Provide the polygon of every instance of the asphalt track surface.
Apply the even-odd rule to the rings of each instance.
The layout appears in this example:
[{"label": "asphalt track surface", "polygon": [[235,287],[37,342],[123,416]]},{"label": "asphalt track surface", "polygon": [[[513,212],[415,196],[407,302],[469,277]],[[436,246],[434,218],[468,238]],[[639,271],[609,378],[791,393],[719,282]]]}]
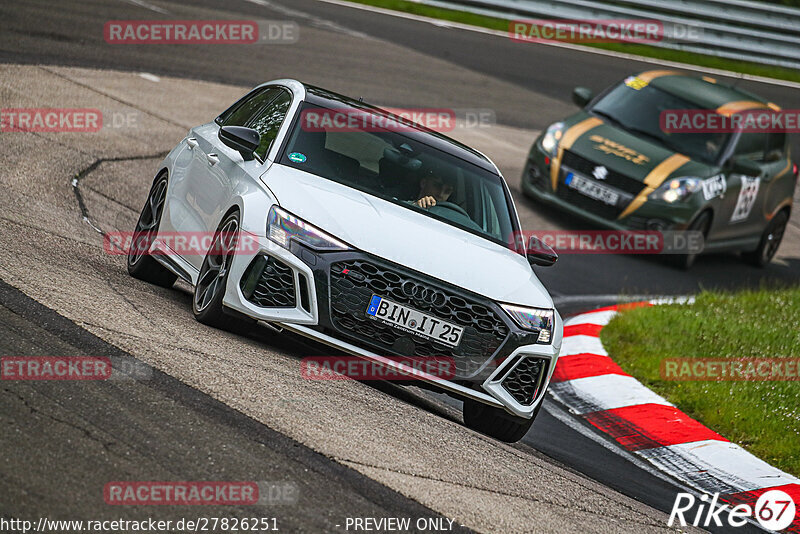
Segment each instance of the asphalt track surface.
[{"label": "asphalt track surface", "polygon": [[[568,423],[569,416],[549,403],[522,444],[508,448],[464,430],[452,403],[420,391],[383,384],[347,384],[343,400],[325,403],[325,395],[343,395],[339,388],[318,388],[309,395],[299,384],[285,386],[277,380],[296,369],[296,359],[317,349],[261,331],[238,337],[192,325],[186,287],[159,291],[126,278],[119,260],[97,252],[98,237],[84,221],[69,184],[70,176],[105,158],[82,178],[81,197],[94,222],[104,228],[128,229],[147,190],[146,175],[189,126],[206,120],[235,97],[235,91],[200,95],[199,102],[208,108],[174,113],[171,105],[180,95],[181,81],[158,85],[159,98],[142,98],[133,106],[120,96],[136,77],[114,76],[100,80],[51,69],[41,73],[43,82],[3,83],[3,106],[29,91],[28,106],[56,107],[70,98],[70,90],[46,91],[66,79],[97,91],[98,107],[118,104],[139,114],[139,131],[118,133],[93,144],[53,135],[3,134],[3,183],[10,194],[3,202],[3,248],[0,255],[2,354],[93,354],[118,351],[154,366],[154,379],[143,386],[134,382],[77,390],[65,385],[3,385],[4,432],[1,506],[4,516],[60,515],[76,510],[88,518],[103,505],[95,486],[113,479],[287,479],[303,483],[303,503],[291,508],[264,510],[283,519],[289,531],[331,530],[341,516],[450,516],[479,530],[524,530],[514,518],[506,525],[486,523],[488,503],[537,512],[532,532],[563,524],[562,531],[657,531],[667,518],[617,494],[614,490],[661,511],[669,510],[677,490],[671,483],[646,472]],[[462,134],[499,163],[515,193],[524,155],[536,131],[572,110],[569,97],[572,86],[584,83],[598,89],[648,65],[552,47],[521,45],[496,37],[454,30],[314,1],[153,3],[177,19],[252,18],[298,21],[302,39],[292,46],[110,46],[102,41],[102,25],[106,20],[158,18],[164,16],[132,1],[0,3],[0,62],[91,67],[247,86],[284,75],[299,78],[385,105],[493,109],[501,126],[489,131]],[[537,270],[566,315],[606,301],[605,294],[687,294],[701,287],[752,287],[767,281],[797,281],[800,261],[790,254],[763,271],[745,267],[729,254],[702,259],[690,273],[676,271],[654,258],[563,256],[556,268]],[[509,474],[509,494],[499,493],[492,480],[461,481],[462,503],[445,495],[456,487],[437,452],[463,446],[467,465],[479,453],[529,462],[531,471],[520,480]],[[431,446],[419,459],[388,466],[366,460],[397,437],[397,426]],[[515,195],[525,228],[581,228],[578,224]],[[742,82],[747,87],[790,109],[800,107],[797,89]],[[222,373],[202,369],[186,376],[187,357],[170,358],[181,351],[209,365],[222,356]],[[273,385],[266,393],[235,380],[242,370]],[[514,490],[535,486],[535,497],[527,500]],[[233,346],[248,353],[243,360],[225,353]],[[272,373],[259,377],[266,351]],[[330,446],[322,440],[324,424],[332,425]],[[354,414],[337,421],[338,414],[355,405]],[[366,451],[344,455],[356,442]],[[250,514],[252,510],[223,510],[229,515]],[[36,158],[51,159],[41,167]]]}]

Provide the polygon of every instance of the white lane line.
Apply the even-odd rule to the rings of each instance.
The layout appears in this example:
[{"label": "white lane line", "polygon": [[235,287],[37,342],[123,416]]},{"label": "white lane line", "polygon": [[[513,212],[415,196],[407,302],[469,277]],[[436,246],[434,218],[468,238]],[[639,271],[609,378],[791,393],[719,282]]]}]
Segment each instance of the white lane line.
[{"label": "white lane line", "polygon": [[580,415],[597,411],[602,411],[645,404],[657,404],[667,406],[675,406],[652,391],[630,376],[610,374],[596,376],[574,379],[549,385],[550,390],[566,404],[574,412]]},{"label": "white lane line", "polygon": [[144,72],[140,72],[139,76],[149,81],[158,83],[161,79],[157,76],[149,73]]},{"label": "white lane line", "polygon": [[246,1],[275,11],[286,17],[305,20],[312,26],[321,29],[345,34],[353,37],[372,40],[371,36],[339,25],[333,22],[318,17],[305,12],[286,7],[269,0],[244,0]]},{"label": "white lane line", "polygon": [[122,0],[134,5],[154,11],[163,14],[168,14],[171,13],[167,10],[149,3],[143,0]]},{"label": "white lane line", "polygon": [[[654,449],[639,451],[640,455],[658,467],[684,480],[713,477],[722,481],[739,491],[747,491],[788,484],[800,484],[799,479],[772,466],[748,452],[735,443],[712,440],[700,441],[675,445]],[[676,462],[673,455],[684,461]]]},{"label": "white lane line", "polygon": [[[624,53],[609,51],[567,43],[555,42],[542,42],[537,44],[562,48],[616,58],[636,61],[656,65],[682,69],[702,73],[741,79],[768,84],[800,89],[800,83],[712,68],[699,66]],[[474,26],[428,17],[339,0],[316,0],[325,3],[376,13],[428,23],[440,27],[456,29],[509,38],[508,32]],[[522,46],[530,45],[534,43],[518,43]]]},{"label": "white lane line", "polygon": [[618,313],[614,310],[607,310],[609,311],[591,312],[582,314],[571,317],[564,321],[564,326],[568,326],[582,324],[588,324],[604,326],[608,324],[613,317]]},{"label": "white lane line", "polygon": [[608,355],[601,342],[599,337],[583,335],[576,335],[572,336],[563,337],[561,349],[559,356],[566,356],[584,353],[594,354],[604,356]]}]

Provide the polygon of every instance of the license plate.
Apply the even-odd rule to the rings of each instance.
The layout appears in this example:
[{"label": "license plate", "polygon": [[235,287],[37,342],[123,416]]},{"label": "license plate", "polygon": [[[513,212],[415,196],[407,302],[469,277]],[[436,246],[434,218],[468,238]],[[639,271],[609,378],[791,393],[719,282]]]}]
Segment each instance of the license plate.
[{"label": "license plate", "polygon": [[464,328],[414,309],[373,294],[366,312],[367,317],[406,332],[434,340],[455,348],[460,342]]},{"label": "license plate", "polygon": [[573,173],[569,173],[566,178],[565,182],[567,186],[575,190],[584,195],[609,205],[616,206],[619,199],[619,194],[607,187],[582,177]]}]

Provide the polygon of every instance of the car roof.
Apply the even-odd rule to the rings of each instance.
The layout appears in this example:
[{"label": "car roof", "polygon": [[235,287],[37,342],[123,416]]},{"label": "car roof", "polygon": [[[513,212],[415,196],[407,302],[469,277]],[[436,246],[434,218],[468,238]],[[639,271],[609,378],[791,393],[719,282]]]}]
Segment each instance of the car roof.
[{"label": "car roof", "polygon": [[427,128],[381,108],[313,85],[303,84],[305,91],[305,101],[318,106],[333,109],[354,109],[388,118],[409,127],[403,130],[403,134],[413,140],[425,144],[466,161],[483,169],[499,175],[499,171],[491,161],[478,151],[438,132]]},{"label": "car roof", "polygon": [[700,77],[692,76],[676,71],[646,71],[636,76],[646,80],[655,87],[706,109],[714,109],[727,108],[734,103],[737,111],[742,111],[750,109],[778,108],[775,105],[756,95],[742,89],[722,83],[711,77],[705,76]]}]

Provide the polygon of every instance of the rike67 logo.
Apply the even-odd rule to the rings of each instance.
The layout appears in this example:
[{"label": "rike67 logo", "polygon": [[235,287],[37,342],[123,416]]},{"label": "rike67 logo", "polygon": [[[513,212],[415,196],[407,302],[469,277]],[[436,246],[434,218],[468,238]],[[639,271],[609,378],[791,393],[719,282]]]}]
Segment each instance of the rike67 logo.
[{"label": "rike67 logo", "polygon": [[796,518],[796,506],[791,496],[782,490],[770,490],[763,493],[756,502],[754,507],[748,504],[739,504],[731,507],[718,503],[720,494],[708,495],[701,495],[699,501],[690,493],[678,493],[668,521],[668,526],[672,527],[676,522],[684,527],[690,525],[697,527],[707,527],[712,526],[723,527],[725,523],[732,527],[742,527],[753,517],[763,528],[773,531],[778,531],[788,528]]}]

